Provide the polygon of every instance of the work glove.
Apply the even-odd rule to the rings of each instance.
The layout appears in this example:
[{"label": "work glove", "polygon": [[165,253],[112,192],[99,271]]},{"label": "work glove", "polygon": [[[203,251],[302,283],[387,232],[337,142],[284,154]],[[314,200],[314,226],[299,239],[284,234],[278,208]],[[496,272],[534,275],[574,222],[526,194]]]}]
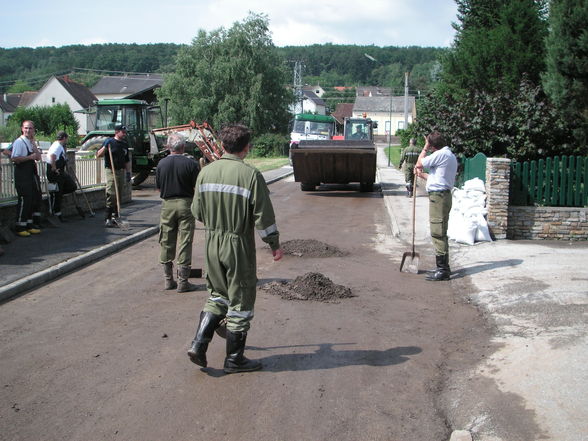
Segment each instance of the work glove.
[{"label": "work glove", "polygon": [[126,175],[126,182],[131,182],[131,172],[128,172],[127,170],[125,177]]}]

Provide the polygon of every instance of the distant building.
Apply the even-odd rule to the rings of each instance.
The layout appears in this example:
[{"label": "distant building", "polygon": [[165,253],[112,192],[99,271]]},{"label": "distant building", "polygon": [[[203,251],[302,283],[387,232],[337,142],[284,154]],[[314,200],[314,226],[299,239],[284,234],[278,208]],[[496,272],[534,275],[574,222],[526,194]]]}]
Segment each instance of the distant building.
[{"label": "distant building", "polygon": [[[404,108],[405,96],[357,96],[353,108],[353,117],[360,117],[364,116],[378,122],[378,128],[374,130],[374,135],[388,135],[391,127],[391,136],[395,135],[396,131],[404,128]],[[411,124],[416,118],[415,96],[408,96],[408,123]]]},{"label": "distant building", "polygon": [[123,98],[144,100],[150,103],[157,101],[155,93],[155,90],[161,86],[164,80],[162,75],[158,74],[145,74],[137,75],[111,76],[106,76],[101,79],[91,89],[92,93],[100,100],[105,99],[119,99]]},{"label": "distant building", "polygon": [[33,91],[28,91],[21,93],[5,93],[0,96],[0,126],[6,126],[7,122],[10,117],[18,107],[26,107],[29,102],[36,96],[37,92]]},{"label": "distant building", "polygon": [[295,114],[304,113],[312,113],[322,115],[326,115],[326,105],[324,101],[320,98],[313,92],[308,90],[302,89],[302,98],[301,102],[295,103],[290,109],[291,113]]},{"label": "distant building", "polygon": [[72,80],[66,75],[61,77],[52,76],[42,87],[26,107],[41,106],[50,106],[58,104],[68,104],[76,119],[79,125],[78,134],[83,135],[87,134],[87,119],[85,114],[74,112],[87,109],[92,105],[96,98],[89,89],[85,86]]},{"label": "distant building", "polygon": [[317,96],[320,98],[322,98],[322,97],[325,92],[323,88],[319,85],[304,85],[302,89],[306,91],[308,91],[312,92]]}]

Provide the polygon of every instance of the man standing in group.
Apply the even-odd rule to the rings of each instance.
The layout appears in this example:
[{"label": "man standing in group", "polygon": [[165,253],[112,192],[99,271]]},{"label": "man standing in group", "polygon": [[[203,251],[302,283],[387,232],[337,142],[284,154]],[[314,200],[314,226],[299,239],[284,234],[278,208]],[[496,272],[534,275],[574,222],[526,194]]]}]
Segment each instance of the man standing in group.
[{"label": "man standing in group", "polygon": [[206,231],[206,275],[209,297],[201,314],[196,335],[188,352],[191,361],[203,367],[207,367],[206,352],[215,330],[226,316],[227,320],[225,373],[246,372],[261,369],[261,363],[247,359],[243,354],[250,322],[253,317],[256,294],[256,257],[254,229],[258,232],[262,240],[270,246],[275,261],[280,260],[283,254],[280,245],[273,207],[269,195],[269,191],[261,172],[243,162],[250,149],[250,130],[241,125],[230,125],[221,131],[220,138],[226,152],[221,159],[206,166],[199,174],[192,208],[193,216],[204,224]]},{"label": "man standing in group", "polygon": [[[417,176],[426,180],[426,189],[429,195],[429,211],[430,231],[436,255],[436,271],[425,279],[432,281],[450,280],[449,251],[447,232],[449,216],[452,204],[452,195],[451,191],[454,185],[458,164],[454,155],[446,144],[445,140],[441,133],[435,131],[425,137],[425,145],[418,158],[415,168]],[[424,167],[428,169],[429,173],[423,172]],[[427,157],[427,152],[433,153]]]},{"label": "man standing in group", "polygon": [[42,155],[36,144],[35,137],[35,129],[33,121],[25,120],[21,126],[21,130],[22,136],[17,139],[12,143],[11,156],[11,160],[14,164],[14,180],[18,198],[16,216],[16,234],[22,237],[26,237],[32,234],[37,234],[41,232],[40,224],[42,196],[39,178],[36,165],[36,161],[41,160]]},{"label": "man standing in group", "polygon": [[76,185],[72,177],[68,175],[65,169],[67,160],[65,148],[68,138],[67,132],[61,131],[57,133],[56,140],[49,149],[46,156],[47,172],[46,172],[49,183],[56,184],[56,189],[49,191],[49,203],[51,208],[51,212],[62,222],[64,222],[61,211],[61,203],[64,194],[73,193],[76,189]]},{"label": "man standing in group", "polygon": [[[107,139],[102,146],[96,153],[97,158],[104,156],[107,180],[106,187],[106,200],[105,223],[105,227],[115,227],[116,225],[113,218],[119,218],[116,189],[118,187],[118,192],[122,192],[125,182],[130,182],[131,178],[131,166],[129,156],[129,148],[125,139],[127,130],[125,126],[121,125],[115,125],[115,136]],[[111,152],[114,165],[111,164],[110,154]],[[116,188],[114,180],[116,178]],[[121,194],[117,195],[120,199]]]},{"label": "man standing in group", "polygon": [[[159,162],[156,171],[156,185],[160,192],[160,196],[163,200],[160,221],[160,263],[164,266],[165,284],[164,289],[169,290],[177,288],[177,292],[185,292],[192,291],[197,287],[189,282],[192,256],[192,248],[195,220],[191,210],[191,204],[194,197],[194,189],[199,170],[199,166],[195,159],[184,156],[185,146],[185,140],[181,135],[173,134],[168,137],[167,146],[171,153]],[[176,257],[176,245],[178,250],[177,259],[177,274],[179,284],[173,280],[173,261]]]},{"label": "man standing in group", "polygon": [[404,149],[401,156],[399,166],[401,169],[404,163],[405,180],[406,184],[407,193],[407,197],[412,197],[414,189],[413,190],[414,182],[414,168],[418,158],[421,151],[415,144],[416,140],[412,137],[409,141],[409,146]]}]

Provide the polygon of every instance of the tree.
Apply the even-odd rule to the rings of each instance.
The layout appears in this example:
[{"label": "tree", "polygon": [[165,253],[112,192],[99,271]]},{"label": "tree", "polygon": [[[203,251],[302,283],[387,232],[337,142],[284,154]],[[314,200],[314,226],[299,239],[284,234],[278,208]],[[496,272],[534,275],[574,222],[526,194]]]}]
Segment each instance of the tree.
[{"label": "tree", "polygon": [[177,57],[175,72],[166,76],[164,85],[158,92],[158,98],[170,98],[170,115],[175,123],[185,123],[193,119],[197,121],[209,121],[216,129],[230,122],[241,122],[247,125],[256,133],[286,130],[289,119],[288,107],[293,100],[293,95],[286,87],[289,82],[284,60],[279,56],[272,42],[269,31],[267,17],[251,13],[244,21],[235,23],[229,30],[220,28],[209,33],[201,30],[190,46],[180,50]]},{"label": "tree", "polygon": [[454,26],[457,32],[453,50],[449,51],[443,61],[442,85],[453,96],[458,98],[472,90],[494,92],[501,88],[513,92],[518,89],[523,75],[534,84],[540,83],[540,74],[544,69],[544,39],[547,33],[547,26],[544,0],[459,0],[458,5],[458,16],[462,23]]},{"label": "tree", "polygon": [[588,3],[584,0],[552,0],[550,4],[549,22],[550,26],[550,32],[546,42],[547,48],[546,72],[543,78],[544,87],[549,96],[562,113],[573,125],[572,130],[576,144],[586,152],[588,148],[588,29],[586,25],[588,21]]}]

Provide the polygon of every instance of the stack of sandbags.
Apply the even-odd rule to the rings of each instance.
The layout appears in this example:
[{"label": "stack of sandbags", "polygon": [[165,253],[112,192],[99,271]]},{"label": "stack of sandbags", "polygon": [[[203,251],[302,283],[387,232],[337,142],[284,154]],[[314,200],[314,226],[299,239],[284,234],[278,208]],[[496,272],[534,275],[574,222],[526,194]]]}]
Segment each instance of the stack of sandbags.
[{"label": "stack of sandbags", "polygon": [[480,178],[475,178],[465,182],[462,189],[454,188],[452,192],[452,207],[449,218],[448,229],[448,238],[457,242],[472,245],[476,242],[487,241],[492,241],[486,219],[487,210],[485,206],[486,196],[484,183]]}]

